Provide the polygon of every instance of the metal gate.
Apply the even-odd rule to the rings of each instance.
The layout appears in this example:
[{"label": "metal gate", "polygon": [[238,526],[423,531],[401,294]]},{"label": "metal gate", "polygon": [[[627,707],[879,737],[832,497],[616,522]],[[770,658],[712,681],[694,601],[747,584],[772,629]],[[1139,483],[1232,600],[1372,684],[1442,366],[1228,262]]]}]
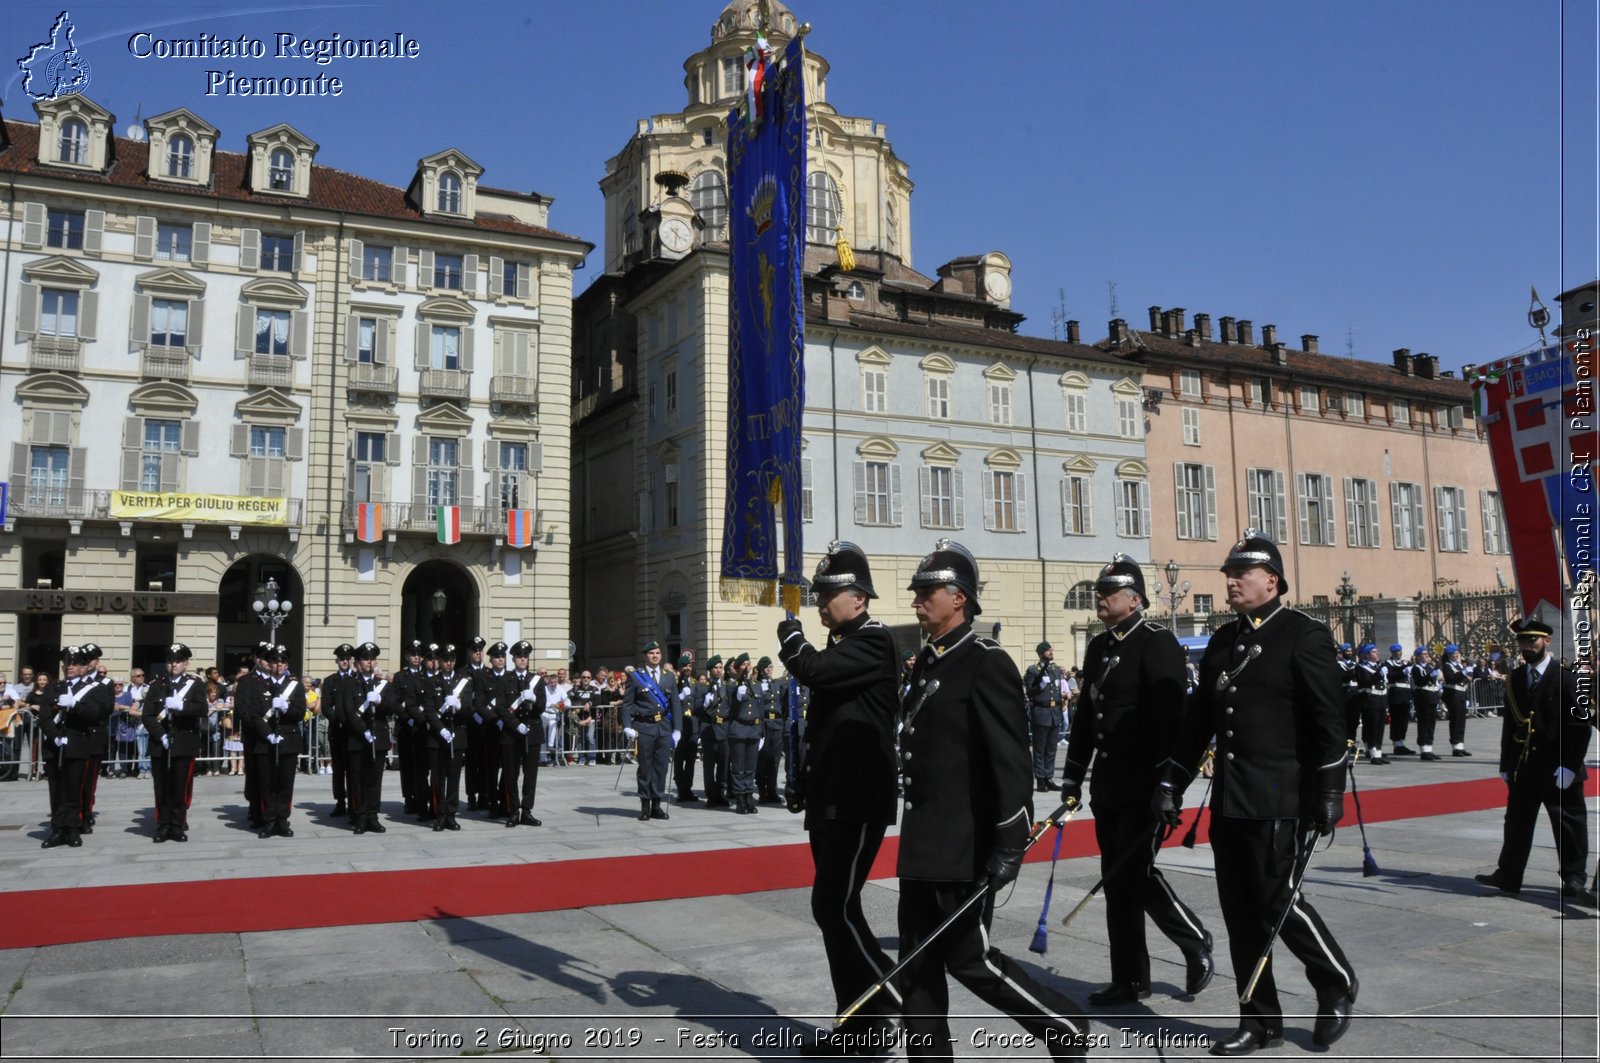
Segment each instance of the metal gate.
[{"label": "metal gate", "polygon": [[1510,625],[1521,617],[1516,591],[1494,591],[1490,592],[1455,593],[1418,600],[1416,615],[1421,644],[1430,646],[1455,643],[1467,659],[1486,654],[1491,646],[1504,647],[1513,644],[1515,637]]}]

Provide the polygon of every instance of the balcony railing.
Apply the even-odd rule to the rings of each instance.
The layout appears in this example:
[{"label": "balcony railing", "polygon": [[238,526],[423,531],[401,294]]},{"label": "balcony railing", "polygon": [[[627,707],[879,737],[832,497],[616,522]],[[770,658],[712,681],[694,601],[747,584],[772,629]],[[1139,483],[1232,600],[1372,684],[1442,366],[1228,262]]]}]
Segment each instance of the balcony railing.
[{"label": "balcony railing", "polygon": [[141,356],[141,376],[146,379],[185,382],[189,380],[192,359],[185,348],[177,347],[151,346],[145,348]]},{"label": "balcony railing", "polygon": [[376,363],[354,363],[349,366],[347,388],[351,391],[358,391],[393,396],[398,392],[398,372],[396,366]]},{"label": "balcony railing", "polygon": [[424,397],[460,400],[468,399],[470,387],[470,375],[464,370],[427,368],[420,371],[418,387],[419,395]]},{"label": "balcony railing", "polygon": [[518,375],[496,375],[491,378],[490,387],[490,398],[492,402],[504,404],[536,405],[536,381],[533,377]]},{"label": "balcony railing", "polygon": [[[226,521],[210,522],[159,520],[144,518],[115,517],[110,513],[112,489],[73,489],[56,487],[33,487],[24,480],[13,484],[8,503],[8,519],[15,517],[58,519],[120,521],[130,519],[136,524],[209,523],[226,524]],[[297,528],[301,525],[303,499],[289,498],[287,502],[287,526]],[[209,492],[195,491],[187,493],[204,494]]]},{"label": "balcony railing", "polygon": [[264,387],[291,387],[293,380],[293,360],[288,356],[268,354],[252,354],[249,359],[249,385]]},{"label": "balcony railing", "polygon": [[[394,503],[384,502],[383,507],[383,532],[421,532],[437,534],[437,505],[418,503]],[[461,504],[461,527],[463,535],[505,536],[507,529],[506,510],[497,505],[491,506]],[[346,501],[342,510],[342,528],[352,532],[356,527],[357,502]],[[534,539],[543,535],[543,510],[536,510],[534,520]]]},{"label": "balcony railing", "polygon": [[81,370],[82,341],[76,337],[52,336],[34,336],[30,344],[29,368],[33,370],[75,373]]}]

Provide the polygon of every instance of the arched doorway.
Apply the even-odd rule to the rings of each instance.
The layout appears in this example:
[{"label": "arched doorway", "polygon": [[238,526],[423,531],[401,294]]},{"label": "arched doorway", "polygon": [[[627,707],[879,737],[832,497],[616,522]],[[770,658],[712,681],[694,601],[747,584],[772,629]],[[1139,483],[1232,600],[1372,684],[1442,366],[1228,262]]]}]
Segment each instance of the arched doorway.
[{"label": "arched doorway", "polygon": [[280,557],[256,554],[237,561],[226,571],[219,586],[218,643],[218,664],[228,676],[250,655],[257,644],[268,639],[272,627],[260,620],[252,607],[259,589],[264,589],[269,579],[276,582],[279,599],[291,602],[293,607],[276,630],[276,643],[288,647],[292,669],[298,674],[307,665],[303,658],[303,585],[294,567]]},{"label": "arched doorway", "polygon": [[479,609],[477,587],[465,571],[451,561],[431,560],[420,564],[405,580],[402,591],[402,615],[398,643],[392,656],[396,661],[401,659],[400,646],[414,638],[427,642],[454,643],[464,655],[467,640],[478,633]]}]

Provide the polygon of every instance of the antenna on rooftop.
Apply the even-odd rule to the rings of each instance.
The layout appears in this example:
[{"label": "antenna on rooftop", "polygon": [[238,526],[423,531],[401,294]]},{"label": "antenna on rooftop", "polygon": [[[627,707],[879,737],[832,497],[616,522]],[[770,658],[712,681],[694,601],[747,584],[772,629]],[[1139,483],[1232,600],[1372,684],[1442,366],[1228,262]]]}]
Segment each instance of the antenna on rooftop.
[{"label": "antenna on rooftop", "polygon": [[1107,282],[1109,293],[1109,315],[1112,320],[1118,318],[1118,308],[1116,292],[1117,282],[1109,280]]},{"label": "antenna on rooftop", "polygon": [[1346,344],[1347,356],[1352,358],[1356,357],[1355,352],[1354,335],[1359,331],[1351,327],[1347,327],[1347,335]]},{"label": "antenna on rooftop", "polygon": [[1064,288],[1058,288],[1058,307],[1051,311],[1052,328],[1054,337],[1058,342],[1065,339],[1068,314]]}]

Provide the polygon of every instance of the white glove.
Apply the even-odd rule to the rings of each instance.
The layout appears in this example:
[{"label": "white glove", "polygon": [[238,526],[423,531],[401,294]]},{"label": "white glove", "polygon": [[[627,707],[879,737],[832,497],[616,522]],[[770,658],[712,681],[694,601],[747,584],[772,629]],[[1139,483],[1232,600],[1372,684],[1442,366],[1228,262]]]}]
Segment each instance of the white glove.
[{"label": "white glove", "polygon": [[288,703],[286,699],[282,697],[274,697],[272,700],[272,708],[281,712],[286,711],[288,707]]},{"label": "white glove", "polygon": [[625,727],[622,732],[626,738],[631,741],[637,739],[638,733],[636,730],[630,727]]},{"label": "white glove", "polygon": [[181,710],[183,706],[183,699],[176,697],[167,697],[164,701],[164,707],[169,710]]},{"label": "white glove", "polygon": [[528,726],[524,723],[518,723],[516,730],[519,735],[526,735],[530,732]]},{"label": "white glove", "polygon": [[371,744],[375,743],[375,734],[369,730],[363,733],[364,740],[368,743]]},{"label": "white glove", "polygon": [[381,693],[377,691],[369,691],[366,697],[366,703],[373,705],[381,704],[382,698]]},{"label": "white glove", "polygon": [[1499,775],[1502,782],[1509,785],[1510,777],[1508,773],[1502,772]]},{"label": "white glove", "polygon": [[678,696],[680,700],[686,700],[690,693],[690,689],[686,687],[678,691]]},{"label": "white glove", "polygon": [[1566,789],[1574,782],[1576,777],[1574,772],[1566,767],[1559,767],[1555,770],[1554,777],[1558,789]]},{"label": "white glove", "polygon": [[675,730],[671,733],[672,744],[675,749],[681,737],[681,731]]},{"label": "white glove", "polygon": [[472,715],[473,720],[475,724],[481,725],[483,721],[481,714],[475,711]]},{"label": "white glove", "polygon": [[521,700],[531,703],[537,701],[537,690],[536,685],[532,684],[523,692]]},{"label": "white glove", "polygon": [[1041,677],[1039,685],[1040,690],[1047,689],[1051,683],[1051,678],[1047,673]]},{"label": "white glove", "polygon": [[275,746],[281,743],[282,739],[280,735],[274,733],[267,736],[267,740],[270,744]]},{"label": "white glove", "polygon": [[737,687],[736,696],[741,699],[747,697],[748,693],[748,686],[741,684]]},{"label": "white glove", "polygon": [[171,744],[169,735],[163,734],[161,737],[161,742],[164,748],[170,749]]},{"label": "white glove", "polygon": [[59,736],[54,739],[55,745],[59,747],[67,746],[69,740],[65,737]]},{"label": "white glove", "polygon": [[75,696],[69,692],[58,696],[58,706],[66,708],[71,708],[75,706],[76,700]]},{"label": "white glove", "polygon": [[456,695],[452,694],[446,696],[443,703],[444,707],[460,709],[461,705],[460,699]]},{"label": "white glove", "polygon": [[710,708],[715,700],[715,693],[708,693],[704,699],[703,707]]},{"label": "white glove", "polygon": [[448,728],[441,728],[439,735],[441,739],[448,743],[453,742],[453,734]]}]

